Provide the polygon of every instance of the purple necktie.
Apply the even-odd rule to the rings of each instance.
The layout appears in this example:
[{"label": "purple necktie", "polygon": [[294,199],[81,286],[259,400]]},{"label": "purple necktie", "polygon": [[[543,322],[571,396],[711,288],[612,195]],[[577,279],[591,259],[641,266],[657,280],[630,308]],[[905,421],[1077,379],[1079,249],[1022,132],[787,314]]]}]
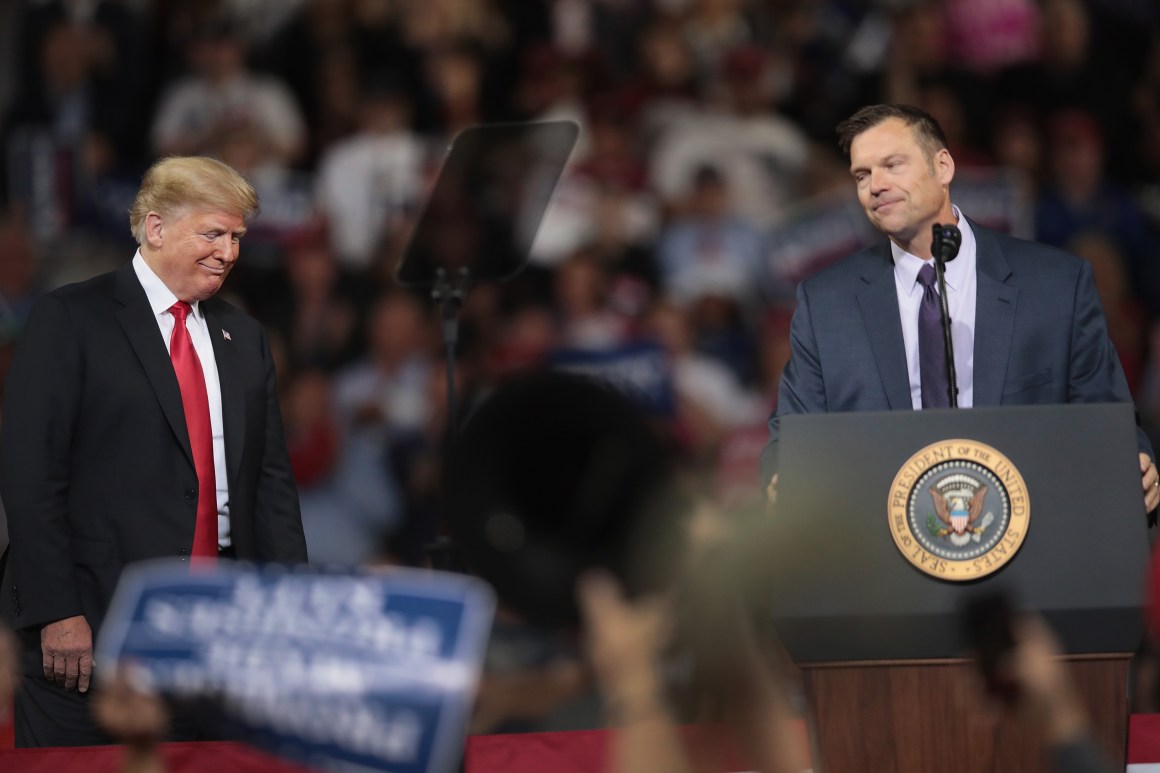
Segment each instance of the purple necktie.
[{"label": "purple necktie", "polygon": [[933,266],[926,263],[919,272],[917,279],[924,289],[918,317],[918,341],[922,408],[949,408],[949,389],[946,366],[946,353],[941,318],[939,296],[935,288],[936,276]]}]

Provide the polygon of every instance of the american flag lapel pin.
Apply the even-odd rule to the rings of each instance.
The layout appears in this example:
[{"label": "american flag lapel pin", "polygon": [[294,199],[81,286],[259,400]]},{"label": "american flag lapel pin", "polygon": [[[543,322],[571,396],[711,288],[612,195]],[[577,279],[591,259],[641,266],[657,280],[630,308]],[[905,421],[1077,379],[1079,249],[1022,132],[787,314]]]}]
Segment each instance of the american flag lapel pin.
[{"label": "american flag lapel pin", "polygon": [[224,339],[228,341],[232,341],[232,339],[231,335],[227,330],[223,329],[221,331]]}]

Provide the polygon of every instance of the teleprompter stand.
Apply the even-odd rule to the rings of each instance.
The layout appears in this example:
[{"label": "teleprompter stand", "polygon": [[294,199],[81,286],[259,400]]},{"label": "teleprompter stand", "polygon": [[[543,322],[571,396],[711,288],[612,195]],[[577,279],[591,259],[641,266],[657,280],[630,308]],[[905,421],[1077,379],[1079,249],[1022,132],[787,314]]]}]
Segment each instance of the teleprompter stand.
[{"label": "teleprompter stand", "polygon": [[[442,167],[396,270],[401,285],[429,291],[431,299],[439,304],[447,378],[447,442],[453,442],[460,421],[456,383],[456,357],[459,313],[471,287],[477,283],[506,281],[524,269],[534,238],[578,136],[579,126],[571,121],[482,124],[460,131],[452,141]],[[450,545],[444,529],[438,527],[439,538],[431,553],[437,564],[445,564]]]}]

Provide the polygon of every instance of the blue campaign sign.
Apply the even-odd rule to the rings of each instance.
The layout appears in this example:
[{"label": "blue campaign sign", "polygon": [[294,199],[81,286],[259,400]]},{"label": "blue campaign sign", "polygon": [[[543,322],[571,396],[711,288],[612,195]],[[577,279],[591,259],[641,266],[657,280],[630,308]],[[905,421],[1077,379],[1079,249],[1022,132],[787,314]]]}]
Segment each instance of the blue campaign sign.
[{"label": "blue campaign sign", "polygon": [[224,563],[202,570],[181,562],[162,561],[136,565],[124,574],[100,634],[95,657],[102,673],[111,674],[113,662],[132,661],[151,688],[182,698],[212,698],[220,703],[243,739],[285,757],[320,769],[350,773],[389,771],[393,773],[443,773],[457,766],[494,612],[494,594],[484,582],[463,575],[402,569],[379,573],[331,573]]},{"label": "blue campaign sign", "polygon": [[621,390],[652,415],[664,418],[672,417],[675,412],[675,395],[670,363],[664,351],[658,344],[645,340],[605,349],[560,348],[553,351],[549,357],[550,364],[558,369],[600,380]]}]

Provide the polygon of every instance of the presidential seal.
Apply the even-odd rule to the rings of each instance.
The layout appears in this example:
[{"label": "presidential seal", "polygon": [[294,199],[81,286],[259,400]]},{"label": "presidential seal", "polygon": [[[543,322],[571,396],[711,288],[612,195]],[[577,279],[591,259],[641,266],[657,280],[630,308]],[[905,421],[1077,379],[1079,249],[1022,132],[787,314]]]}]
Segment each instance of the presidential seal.
[{"label": "presidential seal", "polygon": [[938,442],[921,449],[903,465],[892,484],[888,501],[889,526],[896,545],[904,557],[920,571],[942,580],[965,581],[978,579],[994,573],[1011,560],[1024,542],[1029,526],[1030,506],[1024,479],[1008,458],[992,447],[970,440],[952,439]]}]

